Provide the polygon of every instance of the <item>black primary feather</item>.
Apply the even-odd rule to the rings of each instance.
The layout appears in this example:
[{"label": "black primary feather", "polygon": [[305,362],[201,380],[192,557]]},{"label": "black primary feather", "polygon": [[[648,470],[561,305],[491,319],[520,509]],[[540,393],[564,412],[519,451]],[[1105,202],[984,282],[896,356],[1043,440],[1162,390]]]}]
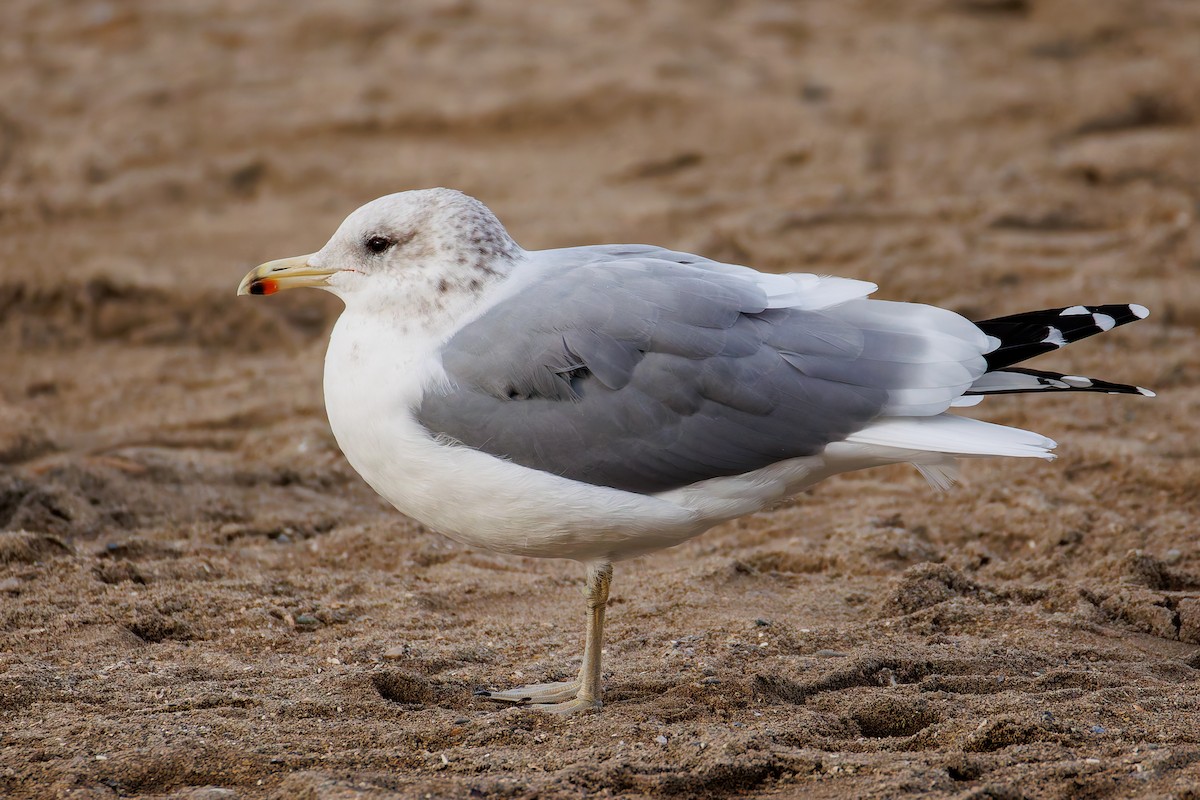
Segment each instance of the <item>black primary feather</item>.
[{"label": "black primary feather", "polygon": [[1149,313],[1143,306],[1132,304],[1088,306],[1077,305],[1069,307],[1028,312],[974,323],[988,335],[998,339],[1001,345],[985,355],[989,372],[1007,367],[1088,337],[1146,317]]},{"label": "black primary feather", "polygon": [[1018,363],[1096,334],[1145,318],[1149,312],[1145,307],[1133,303],[1095,306],[1074,306],[1036,311],[976,322],[977,327],[1000,343],[985,356],[989,371],[976,380],[965,395],[982,395],[1053,391],[1084,391],[1151,396],[1155,393],[1141,387],[1070,374],[1010,367]]},{"label": "black primary feather", "polygon": [[964,395],[983,395],[1054,391],[1087,391],[1111,394],[1137,394],[1145,396],[1154,396],[1153,392],[1138,386],[1116,383],[1083,376],[1021,368],[991,371],[978,379]]}]

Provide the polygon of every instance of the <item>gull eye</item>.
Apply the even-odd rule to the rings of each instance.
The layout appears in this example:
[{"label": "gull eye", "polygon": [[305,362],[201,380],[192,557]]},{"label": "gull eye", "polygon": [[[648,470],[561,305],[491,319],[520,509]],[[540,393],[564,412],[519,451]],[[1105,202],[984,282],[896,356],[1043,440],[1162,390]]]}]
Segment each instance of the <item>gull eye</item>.
[{"label": "gull eye", "polygon": [[381,236],[373,236],[366,240],[365,245],[367,249],[376,254],[382,253],[391,247],[395,243],[391,239]]}]

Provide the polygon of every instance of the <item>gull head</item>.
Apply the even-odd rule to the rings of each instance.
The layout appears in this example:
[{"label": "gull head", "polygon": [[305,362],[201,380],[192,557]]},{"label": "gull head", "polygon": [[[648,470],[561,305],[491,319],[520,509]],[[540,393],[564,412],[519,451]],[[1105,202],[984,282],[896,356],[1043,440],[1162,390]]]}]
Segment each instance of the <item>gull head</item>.
[{"label": "gull head", "polygon": [[351,213],[319,251],[308,255],[280,259],[261,264],[246,275],[239,286],[237,294],[267,295],[289,288],[316,287],[336,293],[349,307],[358,303],[383,304],[394,309],[416,305],[427,312],[436,312],[454,297],[476,295],[488,285],[504,277],[522,252],[492,212],[483,203],[458,191],[440,188],[402,192],[375,199]]}]

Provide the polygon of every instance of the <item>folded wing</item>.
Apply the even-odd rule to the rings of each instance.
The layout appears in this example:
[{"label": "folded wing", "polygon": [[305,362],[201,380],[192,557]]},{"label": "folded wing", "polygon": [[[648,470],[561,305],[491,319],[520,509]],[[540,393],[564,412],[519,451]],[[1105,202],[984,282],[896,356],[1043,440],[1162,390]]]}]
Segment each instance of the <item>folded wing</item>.
[{"label": "folded wing", "polygon": [[744,473],[785,459],[812,455],[862,429],[881,416],[923,416],[943,413],[986,369],[987,336],[963,317],[934,307],[863,299],[875,287],[865,282],[811,275],[770,275],[648,246],[617,246],[544,252],[535,256],[553,265],[453,335],[441,353],[449,383],[429,390],[416,414],[430,431],[519,464],[585,482],[641,493],[659,492],[714,477]]}]

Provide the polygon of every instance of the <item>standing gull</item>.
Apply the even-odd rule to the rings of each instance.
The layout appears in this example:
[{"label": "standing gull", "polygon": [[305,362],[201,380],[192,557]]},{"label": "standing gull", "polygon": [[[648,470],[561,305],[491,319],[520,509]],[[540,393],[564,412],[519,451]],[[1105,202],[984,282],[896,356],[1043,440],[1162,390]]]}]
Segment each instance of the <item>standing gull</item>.
[{"label": "standing gull", "polygon": [[563,713],[600,707],[602,694],[600,653],[613,562],[681,543],[720,523],[764,508],[838,473],[901,462],[911,463],[936,487],[952,483],[958,457],[1001,456],[1050,458],[1054,442],[1038,434],[948,414],[949,407],[973,404],[989,393],[1080,391],[1153,395],[1138,387],[1012,365],[1148,315],[1141,305],[1071,306],[976,322],[933,306],[865,299],[877,287],[864,281],[808,274],[771,274],[648,245],[601,245],[538,251],[522,250],[485,205],[455,190],[435,189],[389,194],[354,211],[317,253],[264,263],[244,277],[237,294],[268,294],[294,287],[320,287],[337,295],[346,305],[331,334],[325,365],[324,392],[331,429],[347,459],[372,488],[404,513],[462,543],[509,554],[574,559],[585,564],[588,623],[579,680],[479,693],[489,698]]}]

